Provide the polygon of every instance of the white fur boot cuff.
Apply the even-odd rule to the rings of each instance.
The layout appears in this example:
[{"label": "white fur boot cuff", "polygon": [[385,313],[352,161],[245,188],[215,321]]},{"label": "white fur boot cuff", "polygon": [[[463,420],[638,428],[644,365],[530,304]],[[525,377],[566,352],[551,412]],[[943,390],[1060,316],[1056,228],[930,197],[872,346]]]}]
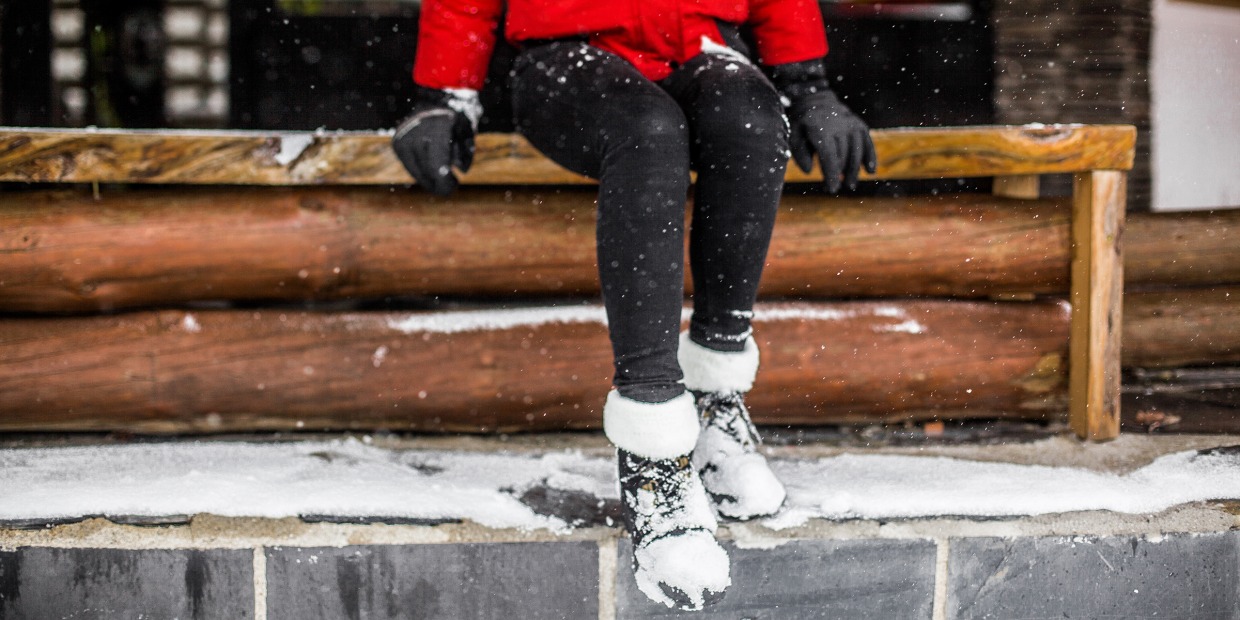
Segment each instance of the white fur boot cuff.
[{"label": "white fur boot cuff", "polygon": [[759,364],[759,352],[756,344],[751,336],[746,340],[742,352],[722,352],[706,348],[692,341],[687,332],[681,332],[678,357],[684,377],[684,385],[692,391],[725,393],[732,392],[747,392],[752,388]]},{"label": "white fur boot cuff", "polygon": [[608,395],[603,412],[605,434],[614,445],[627,452],[650,459],[667,459],[690,454],[694,448],[700,431],[697,409],[692,395],[685,393],[663,403],[646,403],[626,398],[613,389]]}]

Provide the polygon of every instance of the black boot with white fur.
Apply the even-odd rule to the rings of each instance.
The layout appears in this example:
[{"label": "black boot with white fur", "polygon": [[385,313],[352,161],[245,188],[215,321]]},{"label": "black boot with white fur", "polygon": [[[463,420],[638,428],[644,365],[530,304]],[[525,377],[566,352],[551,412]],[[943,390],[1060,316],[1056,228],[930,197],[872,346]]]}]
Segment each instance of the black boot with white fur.
[{"label": "black boot with white fur", "polygon": [[684,332],[680,340],[679,357],[686,387],[694,393],[701,420],[701,432],[693,453],[693,462],[719,514],[730,519],[745,520],[773,514],[779,510],[786,496],[786,491],[758,450],[760,439],[744,403],[744,394],[752,387],[759,361],[758,349],[752,338],[747,338],[744,350],[737,352],[723,352],[709,349],[692,341]]},{"label": "black boot with white fur", "polygon": [[718,523],[697,472],[692,466],[690,454],[699,433],[696,410],[691,395],[684,394],[664,403],[643,403],[626,398],[614,391],[608,397],[604,410],[604,432],[618,448],[619,483],[626,525],[632,539],[634,576],[639,589],[652,600],[683,610],[698,610],[720,598],[730,583],[728,556],[713,537]]}]

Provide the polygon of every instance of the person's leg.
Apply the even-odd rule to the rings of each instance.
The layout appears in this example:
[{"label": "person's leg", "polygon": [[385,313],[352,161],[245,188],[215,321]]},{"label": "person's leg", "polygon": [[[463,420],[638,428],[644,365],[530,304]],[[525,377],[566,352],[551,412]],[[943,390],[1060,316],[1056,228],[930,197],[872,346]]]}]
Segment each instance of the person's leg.
[{"label": "person's leg", "polygon": [[622,396],[642,402],[663,402],[684,393],[676,355],[683,297],[684,210],[689,184],[689,140],[685,116],[675,101],[621,58],[579,42],[564,41],[529,49],[518,58],[513,79],[514,110],[518,128],[537,148],[568,169],[599,180],[597,241],[599,270],[615,362],[615,384]]},{"label": "person's leg", "polygon": [[691,125],[693,167],[698,173],[690,238],[690,252],[694,289],[694,311],[690,329],[691,340],[713,350],[741,352],[750,334],[750,322],[782,188],[788,157],[788,129],[778,93],[759,69],[734,57],[705,53],[684,64],[661,85],[681,104]]},{"label": "person's leg", "polygon": [[598,262],[616,367],[615,388],[608,396],[603,412],[605,434],[618,447],[618,472],[625,524],[632,540],[634,574],[637,585],[651,599],[686,609],[697,609],[720,596],[730,582],[728,556],[714,538],[717,522],[690,456],[700,433],[694,398],[686,394],[677,357],[678,336],[683,299],[684,207],[689,181],[689,142],[686,118],[675,101],[620,58],[579,42],[561,42],[525,51],[518,59],[513,81],[514,109],[519,130],[540,150],[569,169],[598,179]]},{"label": "person's leg", "polygon": [[720,514],[744,520],[778,511],[786,492],[757,449],[759,438],[744,404],[744,395],[752,387],[758,367],[759,353],[751,334],[750,321],[782,187],[788,154],[787,128],[778,94],[757,68],[734,57],[706,53],[687,63],[661,85],[683,106],[691,125],[693,165],[698,172],[690,251],[694,285],[694,313],[689,332],[683,335],[678,352],[686,387],[695,394],[703,425],[692,459]]}]

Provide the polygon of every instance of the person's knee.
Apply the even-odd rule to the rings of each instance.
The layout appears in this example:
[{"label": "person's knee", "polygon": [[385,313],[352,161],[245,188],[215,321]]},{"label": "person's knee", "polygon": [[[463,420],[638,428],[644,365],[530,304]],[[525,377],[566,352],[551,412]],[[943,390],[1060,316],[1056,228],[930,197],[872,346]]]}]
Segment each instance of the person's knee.
[{"label": "person's knee", "polygon": [[773,148],[781,152],[786,151],[788,140],[788,126],[779,96],[771,84],[754,67],[744,66],[734,70],[724,69],[729,75],[718,76],[702,85],[701,98],[697,101],[695,113],[698,137],[702,141],[718,140],[727,143],[737,143],[752,151],[764,151]]},{"label": "person's knee", "polygon": [[675,167],[683,161],[686,171],[689,140],[688,123],[682,111],[669,97],[643,97],[615,106],[613,110],[613,120],[609,123],[604,137],[610,150],[619,155],[643,158],[652,166],[664,168]]}]

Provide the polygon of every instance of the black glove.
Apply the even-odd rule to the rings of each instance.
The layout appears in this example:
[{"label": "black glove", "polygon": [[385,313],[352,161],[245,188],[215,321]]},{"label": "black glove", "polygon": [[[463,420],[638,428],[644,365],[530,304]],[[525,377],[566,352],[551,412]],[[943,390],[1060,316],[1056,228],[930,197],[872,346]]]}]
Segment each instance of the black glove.
[{"label": "black glove", "polygon": [[451,169],[453,165],[465,173],[472,164],[474,153],[475,122],[481,111],[475,93],[471,98],[460,91],[437,90],[418,86],[412,113],[397,126],[392,141],[393,149],[401,162],[417,183],[439,196],[447,196],[457,189],[458,182]]},{"label": "black glove", "polygon": [[841,185],[841,176],[850,189],[855,189],[861,165],[870,173],[875,173],[877,166],[876,153],[866,124],[842,103],[828,85],[822,60],[814,60],[769,67],[771,78],[783,97],[790,126],[790,148],[794,162],[806,173],[811,172],[814,153],[818,155],[824,177],[824,187],[831,193],[837,193]]}]

